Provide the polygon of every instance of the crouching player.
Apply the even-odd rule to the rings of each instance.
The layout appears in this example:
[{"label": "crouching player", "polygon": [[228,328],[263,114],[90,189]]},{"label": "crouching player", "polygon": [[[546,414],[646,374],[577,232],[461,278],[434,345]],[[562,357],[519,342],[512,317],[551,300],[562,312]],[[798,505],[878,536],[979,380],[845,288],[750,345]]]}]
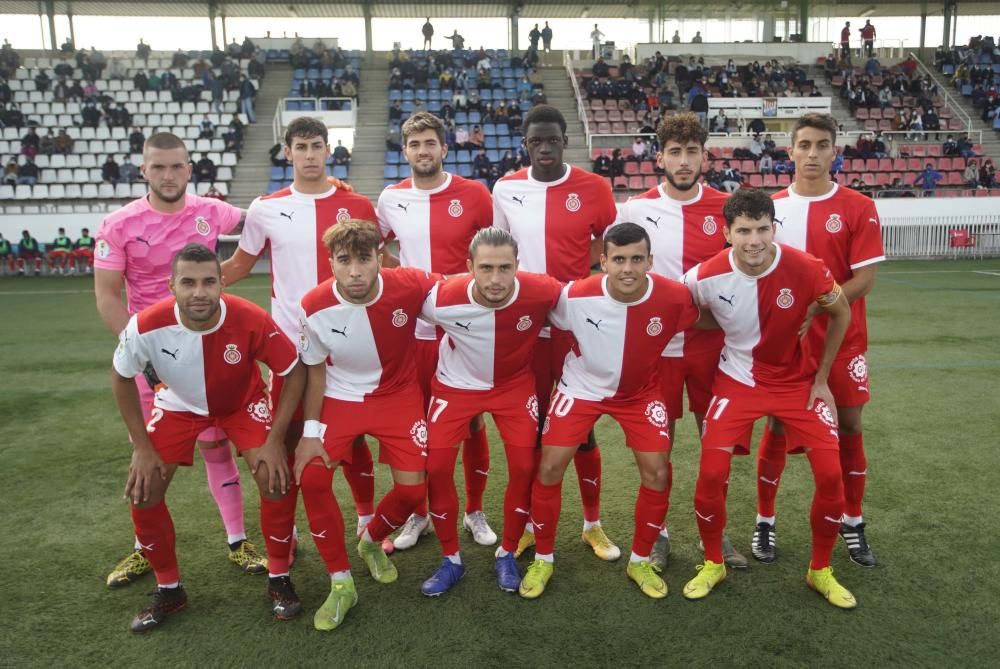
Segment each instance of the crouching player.
[{"label": "crouching player", "polygon": [[361,531],[358,551],[375,581],[385,584],[396,581],[398,571],[382,549],[382,541],[403,524],[426,496],[427,429],[413,352],[415,324],[425,298],[435,281],[427,272],[409,268],[382,269],[379,251],[381,235],[372,223],[352,219],[327,229],[322,239],[330,253],[333,276],[305,294],[302,300],[300,353],[309,370],[303,409],[303,436],[296,450],[295,477],[301,486],[312,537],[330,575],[332,591],[313,619],[317,630],[334,630],[358,601],[344,542],[344,522],[331,485],[335,466],[352,459],[354,440],[367,434],[380,441],[379,460],[391,467],[394,486],[374,510],[374,516]]},{"label": "crouching player", "polygon": [[[287,572],[297,490],[292,486],[283,439],[289,419],[300,398],[306,375],[293,346],[263,309],[237,296],[223,296],[220,265],[215,253],[201,244],[188,244],[174,257],[169,287],[173,295],[131,316],[114,356],[112,382],[115,399],[134,445],[125,494],[130,500],[135,534],[155,574],[158,586],[151,603],[137,614],[130,625],[133,632],[142,633],[158,627],[168,615],[184,608],[188,599],[181,585],[176,554],[174,526],[165,502],[166,492],[178,465],[191,466],[197,436],[207,428],[223,429],[247,461],[260,488],[260,521],[267,548],[273,614],[280,619],[292,618],[302,610]],[[142,373],[149,363],[166,386],[156,394],[150,420],[145,424],[135,377]],[[272,418],[258,360],[286,379],[286,390]]]}]

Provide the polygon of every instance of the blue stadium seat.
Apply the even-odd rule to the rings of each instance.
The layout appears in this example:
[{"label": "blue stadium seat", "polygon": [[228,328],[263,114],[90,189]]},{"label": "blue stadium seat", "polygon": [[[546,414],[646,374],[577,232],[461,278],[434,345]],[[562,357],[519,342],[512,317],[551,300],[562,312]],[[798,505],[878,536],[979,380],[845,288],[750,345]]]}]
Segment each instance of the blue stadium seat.
[{"label": "blue stadium seat", "polygon": [[492,123],[486,123],[483,127],[483,131],[485,136],[494,136],[497,134],[496,130],[496,126]]},{"label": "blue stadium seat", "polygon": [[503,150],[510,149],[514,148],[515,144],[510,136],[498,136],[498,148]]},{"label": "blue stadium seat", "polygon": [[411,169],[409,165],[405,163],[399,166],[399,174],[400,178],[407,178],[411,176]]},{"label": "blue stadium seat", "polygon": [[342,165],[335,165],[333,168],[333,176],[340,179],[346,179],[348,176],[348,170],[346,166]]},{"label": "blue stadium seat", "polygon": [[293,166],[289,165],[284,168],[284,173],[282,178],[285,180],[290,180],[294,178],[294,170]]},{"label": "blue stadium seat", "polygon": [[476,111],[469,111],[468,114],[468,122],[473,124],[477,124],[481,122],[481,116],[480,112]]},{"label": "blue stadium seat", "polygon": [[395,151],[386,151],[384,161],[387,164],[399,164],[399,153]]},{"label": "blue stadium seat", "polygon": [[386,165],[383,171],[383,175],[384,179],[395,179],[399,177],[399,170],[398,166],[394,165]]},{"label": "blue stadium seat", "polygon": [[456,125],[463,125],[468,124],[469,120],[468,112],[456,112],[455,117],[455,121]]},{"label": "blue stadium seat", "polygon": [[498,136],[486,136],[484,144],[485,148],[490,149],[497,149],[499,146]]},{"label": "blue stadium seat", "polygon": [[268,188],[267,192],[270,194],[275,192],[281,189],[281,182],[276,180],[271,179],[268,184]]},{"label": "blue stadium seat", "polygon": [[284,175],[284,168],[277,166],[272,166],[270,173],[270,179],[271,181],[282,179]]},{"label": "blue stadium seat", "polygon": [[460,164],[457,171],[459,175],[466,178],[470,178],[473,176],[473,172],[471,164],[466,163],[464,164]]},{"label": "blue stadium seat", "polygon": [[491,163],[495,163],[501,161],[501,154],[499,150],[492,149],[494,150],[487,150],[486,154]]},{"label": "blue stadium seat", "polygon": [[457,163],[471,163],[472,157],[470,151],[465,149],[457,151]]}]

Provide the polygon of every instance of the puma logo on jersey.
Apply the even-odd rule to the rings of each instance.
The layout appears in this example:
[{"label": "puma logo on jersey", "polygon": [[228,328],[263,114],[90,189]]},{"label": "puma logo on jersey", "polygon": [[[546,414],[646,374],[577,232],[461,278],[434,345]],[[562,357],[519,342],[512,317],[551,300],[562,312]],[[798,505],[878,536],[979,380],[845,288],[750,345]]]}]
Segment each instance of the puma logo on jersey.
[{"label": "puma logo on jersey", "polygon": [[651,223],[658,229],[658,225],[660,221],[660,217],[657,217],[654,221],[654,219],[648,216],[646,216],[646,221],[650,222]]},{"label": "puma logo on jersey", "polygon": [[592,325],[596,328],[595,329],[599,331],[599,326],[602,321],[603,323],[603,319],[596,321],[596,322],[592,320],[589,316],[586,320],[587,323]]},{"label": "puma logo on jersey", "polygon": [[728,298],[722,295],[718,295],[718,299],[729,304],[731,306],[729,307],[734,307],[733,300],[735,297],[735,293]]},{"label": "puma logo on jersey", "polygon": [[763,476],[758,477],[761,481],[773,486],[777,486],[778,484],[779,478],[775,478],[774,480],[770,480]]},{"label": "puma logo on jersey", "polygon": [[512,196],[512,200],[516,202],[523,207],[524,203],[525,196],[521,195],[523,196],[517,197],[519,196]]},{"label": "puma logo on jersey", "polygon": [[151,246],[150,242],[146,239],[142,238],[144,237],[137,236],[135,241],[141,242],[147,245],[147,247],[151,247]]},{"label": "puma logo on jersey", "polygon": [[279,216],[287,218],[290,222],[293,220],[293,216],[294,212],[289,213],[283,212],[279,212]]},{"label": "puma logo on jersey", "polygon": [[401,208],[404,212],[408,213],[408,207],[410,206],[409,203],[403,204],[405,203],[397,203],[396,205],[400,210]]},{"label": "puma logo on jersey", "polygon": [[173,352],[170,351],[164,348],[161,348],[161,352],[172,357],[176,362],[177,358],[177,353],[179,352],[179,348],[174,350]]},{"label": "puma logo on jersey", "polygon": [[467,331],[470,331],[471,321],[467,323],[462,324],[464,323],[458,322],[456,320],[455,325],[464,329]]},{"label": "puma logo on jersey", "polygon": [[783,227],[784,219],[782,218],[778,219],[780,218],[775,217],[773,220],[778,225],[782,225]]},{"label": "puma logo on jersey", "polygon": [[709,516],[704,516],[699,512],[696,510],[695,512],[697,517],[705,521],[710,523],[714,517],[714,514],[713,514]]},{"label": "puma logo on jersey", "polygon": [[340,334],[344,337],[347,338],[346,331],[346,326],[342,329],[344,330],[339,330],[335,328],[330,328],[333,333]]}]

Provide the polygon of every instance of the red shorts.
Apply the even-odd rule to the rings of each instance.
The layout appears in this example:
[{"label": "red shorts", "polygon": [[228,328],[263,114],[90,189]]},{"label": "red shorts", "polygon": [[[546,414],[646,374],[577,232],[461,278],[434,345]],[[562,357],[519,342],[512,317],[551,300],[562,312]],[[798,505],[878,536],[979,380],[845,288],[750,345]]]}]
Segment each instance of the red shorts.
[{"label": "red shorts", "polygon": [[81,248],[73,250],[73,256],[80,258],[90,258],[94,255],[92,249],[88,248]]},{"label": "red shorts", "polygon": [[870,389],[866,359],[864,353],[852,356],[838,357],[833,362],[828,380],[828,384],[838,407],[853,407],[862,406],[868,403],[870,399]]},{"label": "red shorts", "polygon": [[240,452],[260,447],[268,437],[272,419],[266,395],[262,395],[242,409],[224,417],[201,416],[193,413],[168,411],[154,407],[151,418],[147,421],[146,430],[155,450],[166,464],[192,465],[195,443],[207,428],[216,428],[224,432]]},{"label": "red shorts", "polygon": [[566,356],[570,351],[574,342],[572,332],[551,328],[551,338],[538,338],[534,349],[532,367],[536,382],[536,394],[538,398],[540,415],[545,415],[555,385],[561,376],[563,366]]},{"label": "red shorts", "polygon": [[[139,391],[141,408],[143,412],[144,420],[149,421],[151,416],[155,394],[146,381],[143,375],[134,378]],[[220,428],[213,426],[205,428],[202,432],[197,435],[197,440],[203,442],[217,442],[227,439],[226,433]]]},{"label": "red shorts", "polygon": [[[267,383],[268,391],[270,398],[272,411],[275,411],[279,403],[281,391],[284,383],[285,378],[269,370]],[[291,418],[291,423],[301,423],[304,419],[303,407],[301,399]]]},{"label": "red shorts", "polygon": [[72,250],[62,249],[54,249],[48,252],[50,257],[62,257],[67,256],[72,254]]},{"label": "red shorts", "polygon": [[560,392],[553,393],[542,432],[542,445],[547,446],[575,446],[586,442],[588,434],[601,416],[607,414],[617,421],[625,433],[626,445],[636,451],[649,452],[669,452],[671,445],[668,430],[668,413],[658,391],[654,390],[646,395],[627,399],[595,401],[572,398]]},{"label": "red shorts", "polygon": [[688,410],[695,414],[704,415],[712,396],[712,386],[719,361],[720,350],[710,350],[705,352],[686,354],[682,357],[661,357],[658,369],[661,393],[671,420],[679,420],[683,415],[683,392],[686,385],[688,397]]},{"label": "red shorts", "polygon": [[754,422],[764,416],[775,417],[784,425],[788,453],[802,452],[805,448],[822,449],[839,449],[837,425],[826,403],[817,402],[813,409],[806,409],[811,383],[794,385],[787,388],[763,387],[750,387],[736,381],[721,371],[716,376],[712,400],[705,415],[702,448],[722,448],[735,447],[735,454],[745,455],[750,452],[750,438]]},{"label": "red shorts", "polygon": [[414,351],[416,357],[417,377],[421,392],[423,405],[426,406],[430,399],[432,380],[435,376],[437,368],[440,340],[432,340],[416,339]]},{"label": "red shorts", "polygon": [[530,374],[525,373],[492,390],[465,390],[453,388],[442,383],[435,377],[432,383],[432,394],[427,411],[429,431],[429,444],[431,448],[447,448],[455,446],[468,435],[470,419],[483,412],[491,412],[503,442],[509,446],[534,448],[538,432],[538,401],[535,392],[535,380]]},{"label": "red shorts", "polygon": [[426,470],[427,456],[427,425],[421,401],[416,388],[412,386],[388,395],[367,398],[362,402],[356,402],[324,397],[321,421],[327,425],[324,441],[325,450],[334,462],[351,462],[352,446],[358,436],[370,435],[380,442],[379,461],[397,470],[422,472]]}]

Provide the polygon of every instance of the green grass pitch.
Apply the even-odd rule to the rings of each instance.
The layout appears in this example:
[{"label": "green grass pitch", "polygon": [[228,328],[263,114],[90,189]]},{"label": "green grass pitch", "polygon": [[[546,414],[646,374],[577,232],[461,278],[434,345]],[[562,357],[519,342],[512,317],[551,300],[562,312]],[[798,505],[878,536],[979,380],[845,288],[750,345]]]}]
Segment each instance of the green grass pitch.
[{"label": "green grass pitch", "polygon": [[[177,528],[181,573],[190,597],[189,609],[146,638],[130,635],[126,625],[154,587],[152,577],[117,592],[104,587],[105,572],[132,547],[128,507],[121,497],[130,450],[106,380],[115,342],[98,320],[86,278],[0,279],[0,556],[0,667],[231,666],[416,667],[861,666],[995,666],[1000,615],[998,434],[1000,405],[1000,261],[886,263],[869,303],[873,400],[864,413],[870,476],[865,516],[880,566],[867,571],[848,562],[843,544],[837,544],[833,568],[860,601],[852,613],[833,609],[803,584],[809,553],[808,512],[812,483],[804,458],[791,458],[778,501],[779,561],[734,574],[705,601],[690,603],[680,593],[700,559],[692,507],[698,450],[693,423],[686,417],[674,446],[675,483],[668,517],[675,551],[665,575],[672,592],[665,601],[648,600],[625,576],[625,562],[601,563],[580,542],[581,513],[574,471],[567,475],[554,578],[543,598],[531,603],[497,590],[492,571],[492,549],[477,546],[463,533],[467,576],[451,593],[436,601],[422,598],[418,587],[439,562],[437,541],[429,535],[415,549],[394,555],[401,577],[389,587],[373,583],[349,541],[360,602],[341,629],[324,635],[313,630],[310,617],[328,592],[328,578],[309,537],[301,504],[297,523],[304,538],[293,575],[307,613],[294,622],[271,621],[264,577],[244,575],[226,560],[223,528],[206,485],[202,462],[179,472],[168,498]],[[628,555],[637,472],[616,424],[602,420],[598,433],[604,459],[603,519],[606,530]],[[729,532],[747,555],[754,514],[753,460],[744,457],[734,463],[729,500]],[[486,511],[499,532],[504,474],[504,456],[492,428],[493,474],[486,496]],[[243,477],[249,533],[260,546],[256,493],[249,477]],[[354,505],[341,475],[335,485],[349,532],[354,528]],[[265,303],[267,280],[255,277],[233,291]],[[378,467],[378,493],[385,492],[389,472]]]}]

